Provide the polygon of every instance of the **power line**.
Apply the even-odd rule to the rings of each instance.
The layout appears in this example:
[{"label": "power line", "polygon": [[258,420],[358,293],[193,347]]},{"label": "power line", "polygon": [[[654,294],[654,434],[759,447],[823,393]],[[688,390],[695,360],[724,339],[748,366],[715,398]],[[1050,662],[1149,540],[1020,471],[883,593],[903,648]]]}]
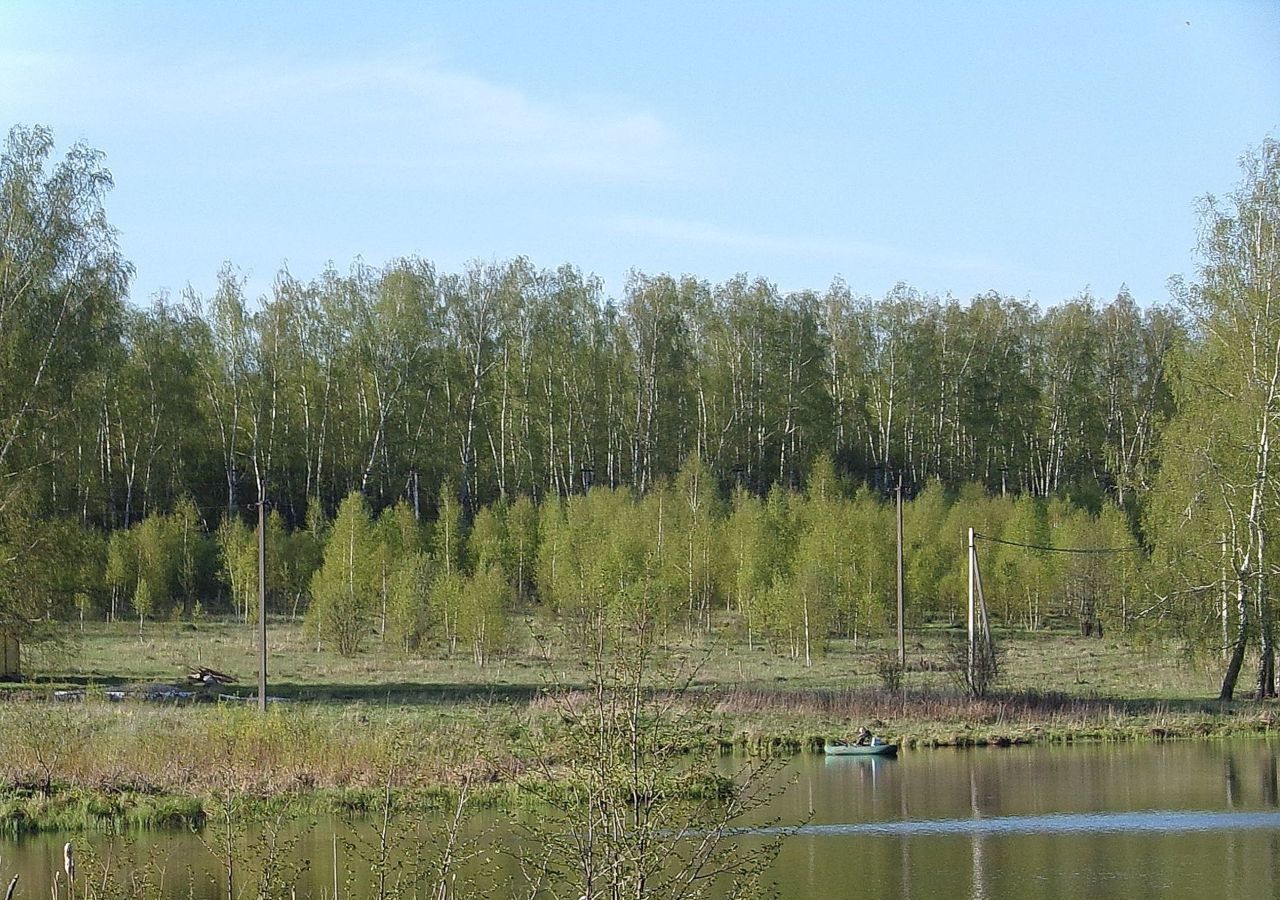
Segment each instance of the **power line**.
[{"label": "power line", "polygon": [[1136,552],[1141,552],[1143,548],[1137,545],[1117,548],[1066,548],[1017,542],[983,535],[975,532],[974,537],[988,542],[1048,552],[1087,554],[1102,554]]}]

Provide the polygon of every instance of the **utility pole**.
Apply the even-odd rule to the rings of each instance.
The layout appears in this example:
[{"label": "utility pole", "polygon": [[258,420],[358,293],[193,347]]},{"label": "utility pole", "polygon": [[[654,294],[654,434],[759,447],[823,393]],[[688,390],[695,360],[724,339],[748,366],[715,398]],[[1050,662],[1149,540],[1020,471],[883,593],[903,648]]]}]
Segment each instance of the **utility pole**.
[{"label": "utility pole", "polygon": [[266,711],[267,658],[266,599],[266,504],[264,483],[260,482],[259,487],[258,518],[258,598],[259,602],[258,619],[259,665],[258,672],[258,706],[261,711]]},{"label": "utility pole", "polygon": [[968,632],[967,662],[968,682],[971,687],[974,683],[975,663],[975,595],[976,573],[975,569],[976,557],[974,530],[971,526],[968,530]]},{"label": "utility pole", "polygon": [[904,539],[903,516],[903,489],[901,473],[898,478],[896,494],[897,546],[897,565],[896,570],[897,592],[897,626],[898,660],[900,668],[905,669],[906,662],[904,620]]}]

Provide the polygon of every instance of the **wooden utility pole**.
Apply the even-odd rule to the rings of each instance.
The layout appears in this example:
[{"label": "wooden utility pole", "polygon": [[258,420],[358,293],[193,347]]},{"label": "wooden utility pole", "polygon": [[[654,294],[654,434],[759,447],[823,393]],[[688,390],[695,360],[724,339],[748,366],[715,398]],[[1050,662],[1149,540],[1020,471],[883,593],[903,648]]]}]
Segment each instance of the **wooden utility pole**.
[{"label": "wooden utility pole", "polygon": [[976,575],[975,566],[976,556],[974,530],[971,526],[968,530],[968,603],[967,632],[968,636],[967,655],[968,684],[973,686],[975,670],[975,591]]},{"label": "wooden utility pole", "polygon": [[[968,570],[969,574],[968,597],[968,639],[967,668],[970,689],[980,693],[988,688],[996,675],[995,650],[987,611],[980,567],[976,549],[974,528],[970,527],[968,531]],[[981,665],[980,683],[974,680]],[[978,645],[979,639],[982,643],[980,652]],[[979,661],[979,651],[982,655]]]},{"label": "wooden utility pole", "polygon": [[266,708],[267,661],[266,596],[266,505],[264,485],[260,484],[258,508],[258,598],[259,602],[258,619],[259,664],[258,673],[258,708],[264,712]]},{"label": "wooden utility pole", "polygon": [[897,590],[897,628],[898,660],[900,668],[905,669],[906,662],[904,620],[904,539],[903,516],[903,493],[902,478],[899,474],[896,492],[897,548],[897,566],[896,570]]},{"label": "wooden utility pole", "polygon": [[21,663],[20,640],[15,633],[5,630],[0,630],[0,679],[12,678],[17,680],[21,675]]}]

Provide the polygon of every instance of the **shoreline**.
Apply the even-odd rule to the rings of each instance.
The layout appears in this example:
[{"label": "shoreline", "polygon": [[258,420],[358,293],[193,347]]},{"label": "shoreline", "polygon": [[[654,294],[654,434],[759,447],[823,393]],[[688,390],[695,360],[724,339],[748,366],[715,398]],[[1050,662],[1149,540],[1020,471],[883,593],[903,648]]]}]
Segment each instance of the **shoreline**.
[{"label": "shoreline", "polygon": [[[395,806],[400,811],[439,812],[455,806],[465,785],[469,807],[511,812],[536,802],[527,785],[536,768],[517,756],[456,758],[432,769],[416,767],[421,758],[414,750],[413,735],[397,723],[365,723],[374,736],[410,748],[399,764],[368,758],[373,765],[349,770],[341,777],[321,780],[307,775],[299,759],[278,758],[251,779],[243,771],[225,772],[219,779],[189,775],[183,788],[118,765],[114,781],[90,780],[83,769],[71,778],[52,777],[47,785],[8,770],[0,795],[0,837],[10,840],[47,832],[101,832],[200,828],[217,809],[219,798],[240,794],[248,803],[263,806],[284,804],[299,815],[367,817],[380,807],[390,771]],[[930,750],[1116,744],[1175,741],[1264,740],[1278,732],[1280,709],[1238,700],[1217,712],[1158,712],[1148,715],[1118,715],[1107,721],[1003,721],[967,723],[941,720],[871,721],[886,739],[900,743],[907,755]],[[786,759],[804,754],[820,754],[827,740],[848,738],[849,732],[805,716],[786,726],[721,716],[687,751],[733,757]],[[349,754],[351,747],[339,739],[345,716],[327,716],[336,727],[318,756]],[[290,717],[288,713],[255,720],[236,709],[228,718],[237,726],[256,721],[270,730]],[[416,748],[429,756],[440,747]],[[130,759],[143,761],[141,745]],[[312,738],[319,736],[313,728],[302,728]]]}]

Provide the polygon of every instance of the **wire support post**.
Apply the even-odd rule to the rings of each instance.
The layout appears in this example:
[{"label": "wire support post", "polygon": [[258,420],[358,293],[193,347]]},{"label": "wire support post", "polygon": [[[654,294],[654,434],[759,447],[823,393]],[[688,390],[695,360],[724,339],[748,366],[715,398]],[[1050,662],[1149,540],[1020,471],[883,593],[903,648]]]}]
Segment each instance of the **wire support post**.
[{"label": "wire support post", "polygon": [[996,651],[990,627],[976,546],[977,534],[971,526],[968,530],[968,600],[966,664],[966,684],[971,694],[976,697],[984,696],[998,675]]},{"label": "wire support post", "polygon": [[259,484],[258,520],[258,652],[258,709],[265,713],[267,706],[267,632],[266,621],[267,617],[266,596],[266,507],[265,484]]}]

